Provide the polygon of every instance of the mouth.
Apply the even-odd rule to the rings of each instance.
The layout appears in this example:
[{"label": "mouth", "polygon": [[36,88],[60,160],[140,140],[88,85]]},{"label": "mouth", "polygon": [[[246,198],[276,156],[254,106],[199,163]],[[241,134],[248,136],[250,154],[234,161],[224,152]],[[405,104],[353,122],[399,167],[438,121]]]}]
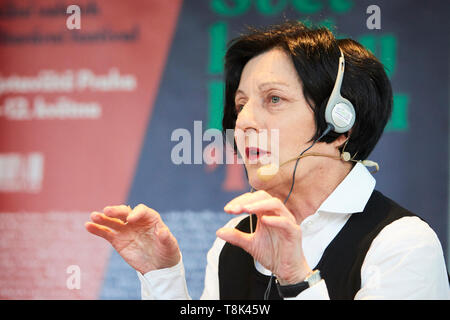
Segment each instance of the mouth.
[{"label": "mouth", "polygon": [[246,147],[245,151],[247,159],[255,161],[264,156],[269,154],[271,153],[256,147]]}]

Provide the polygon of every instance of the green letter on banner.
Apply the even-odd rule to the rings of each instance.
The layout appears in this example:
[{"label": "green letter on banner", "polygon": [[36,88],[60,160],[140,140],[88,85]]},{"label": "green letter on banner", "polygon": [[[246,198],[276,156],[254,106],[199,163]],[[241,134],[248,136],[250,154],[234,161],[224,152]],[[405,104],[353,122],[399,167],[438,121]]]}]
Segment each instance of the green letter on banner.
[{"label": "green letter on banner", "polygon": [[224,101],[224,82],[221,80],[210,80],[208,84],[208,94],[209,92],[208,101],[208,128],[214,128],[222,131],[222,124]]},{"label": "green letter on banner", "polygon": [[362,45],[373,54],[375,55],[376,50],[376,39],[374,35],[364,35],[359,37],[358,42]]},{"label": "green letter on banner", "polygon": [[393,101],[393,108],[391,117],[386,126],[385,131],[404,131],[408,130],[408,113],[409,95],[405,94],[394,94]]},{"label": "green letter on banner", "polygon": [[278,0],[276,4],[272,4],[273,0],[257,0],[256,2],[256,6],[259,12],[264,15],[272,15],[280,13],[286,6],[287,2],[287,0]]},{"label": "green letter on banner", "polygon": [[223,71],[224,63],[223,59],[226,51],[227,25],[225,22],[215,22],[209,29],[209,44],[210,42],[209,51],[209,55],[208,72],[211,74],[221,74]]},{"label": "green letter on banner", "polygon": [[391,78],[395,71],[396,66],[397,48],[397,38],[393,35],[385,35],[380,38],[381,44],[381,48],[380,59],[384,66],[389,78]]},{"label": "green letter on banner", "polygon": [[330,0],[329,3],[331,8],[333,12],[341,14],[348,12],[353,6],[354,4],[352,0]]},{"label": "green letter on banner", "polygon": [[230,6],[227,2],[231,2],[230,1],[220,0],[211,0],[210,5],[212,10],[215,12],[224,16],[237,16],[245,13],[249,8],[251,4],[251,0],[233,0],[234,5]]},{"label": "green letter on banner", "polygon": [[[364,35],[359,38],[359,42],[367,49],[377,56],[385,67],[386,72],[389,78],[391,78],[396,68],[397,48],[397,38],[393,35],[383,35],[378,38],[373,35]],[[379,51],[377,49],[379,45]]]},{"label": "green letter on banner", "polygon": [[300,13],[305,14],[313,14],[318,12],[323,9],[323,4],[318,0],[292,0],[292,4],[296,10]]}]

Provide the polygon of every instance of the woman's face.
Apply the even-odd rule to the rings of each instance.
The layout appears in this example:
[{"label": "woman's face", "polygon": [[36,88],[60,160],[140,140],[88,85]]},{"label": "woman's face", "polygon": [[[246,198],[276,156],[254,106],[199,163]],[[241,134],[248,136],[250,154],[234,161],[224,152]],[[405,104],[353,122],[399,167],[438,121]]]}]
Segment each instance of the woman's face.
[{"label": "woman's face", "polygon": [[[235,97],[235,103],[238,113],[235,130],[235,139],[238,150],[244,160],[247,170],[250,184],[257,190],[269,190],[282,184],[291,183],[294,161],[282,166],[274,177],[268,181],[261,180],[257,174],[257,169],[269,162],[279,164],[297,156],[311,144],[310,140],[315,132],[315,122],[313,112],[303,95],[301,83],[290,57],[281,49],[275,48],[251,59],[244,67]],[[299,179],[306,174],[312,174],[315,170],[320,169],[321,160],[316,157],[306,157],[301,160],[295,177]],[[314,147],[315,151],[325,150],[318,144]]]}]

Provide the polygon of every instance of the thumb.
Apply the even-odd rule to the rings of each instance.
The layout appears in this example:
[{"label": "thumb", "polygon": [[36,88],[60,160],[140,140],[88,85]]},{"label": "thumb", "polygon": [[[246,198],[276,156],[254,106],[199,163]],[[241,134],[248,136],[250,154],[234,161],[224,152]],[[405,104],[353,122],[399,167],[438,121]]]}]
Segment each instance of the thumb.
[{"label": "thumb", "polygon": [[218,229],[216,233],[218,237],[231,244],[239,247],[251,254],[251,247],[252,239],[254,235],[248,233],[242,232],[234,228],[224,228],[226,227]]},{"label": "thumb", "polygon": [[161,221],[160,223],[157,223],[156,228],[156,235],[158,239],[159,242],[170,251],[179,250],[177,241],[176,239],[170,231],[168,227]]},{"label": "thumb", "polygon": [[181,257],[181,253],[176,239],[172,234],[167,226],[157,226],[156,235],[159,242],[163,248],[163,255],[171,261],[167,263],[167,266],[172,266],[178,263]]},{"label": "thumb", "polygon": [[159,226],[159,223],[157,226],[156,236],[157,234],[158,239],[162,244],[166,246],[172,244],[172,236],[170,231],[168,227],[164,226]]}]

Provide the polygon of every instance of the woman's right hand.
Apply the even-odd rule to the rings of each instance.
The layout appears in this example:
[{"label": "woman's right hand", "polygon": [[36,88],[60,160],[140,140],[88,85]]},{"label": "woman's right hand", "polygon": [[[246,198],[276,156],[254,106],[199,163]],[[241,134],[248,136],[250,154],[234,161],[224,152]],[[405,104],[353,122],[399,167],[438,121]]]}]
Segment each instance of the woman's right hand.
[{"label": "woman's right hand", "polygon": [[85,226],[88,231],[109,241],[114,248],[131,267],[144,274],[150,271],[174,266],[181,260],[181,254],[176,240],[162,220],[158,212],[141,204],[132,209],[128,206],[123,205],[117,206],[108,206],[103,209],[103,213],[97,212],[92,212],[91,217],[92,222],[86,222]]}]

